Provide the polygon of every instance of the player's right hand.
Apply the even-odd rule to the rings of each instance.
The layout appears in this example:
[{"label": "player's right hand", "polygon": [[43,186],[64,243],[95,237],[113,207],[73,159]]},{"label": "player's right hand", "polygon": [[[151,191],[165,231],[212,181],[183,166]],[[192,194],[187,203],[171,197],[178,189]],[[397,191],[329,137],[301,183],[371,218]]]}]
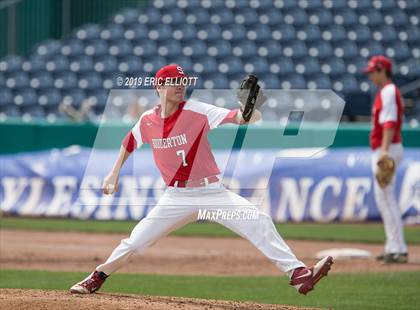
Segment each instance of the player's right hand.
[{"label": "player's right hand", "polygon": [[102,186],[102,190],[104,194],[109,195],[110,195],[118,191],[118,175],[116,174],[110,173],[104,178]]}]

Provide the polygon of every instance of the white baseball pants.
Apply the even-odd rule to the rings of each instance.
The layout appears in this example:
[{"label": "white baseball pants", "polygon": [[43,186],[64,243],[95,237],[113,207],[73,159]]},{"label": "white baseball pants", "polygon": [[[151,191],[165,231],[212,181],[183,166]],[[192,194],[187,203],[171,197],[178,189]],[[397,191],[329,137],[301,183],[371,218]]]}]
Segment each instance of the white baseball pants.
[{"label": "white baseball pants", "polygon": [[[385,253],[407,253],[407,246],[404,239],[403,224],[400,210],[395,197],[395,175],[392,182],[384,188],[380,187],[375,177],[374,178],[374,189],[376,205],[379,210],[383,220],[386,236]],[[397,168],[403,157],[403,146],[400,144],[391,144],[389,148],[389,154],[395,161]],[[381,153],[380,148],[374,150],[372,156],[372,167],[373,175],[375,175],[377,168],[377,162]]]},{"label": "white baseball pants", "polygon": [[219,183],[212,183],[205,187],[195,188],[183,188],[169,187],[154,208],[134,228],[129,238],[122,240],[109,257],[104,264],[99,265],[96,269],[109,275],[124,265],[133,253],[141,253],[148,247],[164,236],[188,223],[195,221],[199,210],[248,211],[257,213],[256,219],[245,220],[241,218],[235,219],[217,218],[216,221],[248,240],[278,267],[282,272],[287,272],[296,268],[305,266],[293,253],[277,231],[270,216],[260,211],[246,199],[226,189]]}]

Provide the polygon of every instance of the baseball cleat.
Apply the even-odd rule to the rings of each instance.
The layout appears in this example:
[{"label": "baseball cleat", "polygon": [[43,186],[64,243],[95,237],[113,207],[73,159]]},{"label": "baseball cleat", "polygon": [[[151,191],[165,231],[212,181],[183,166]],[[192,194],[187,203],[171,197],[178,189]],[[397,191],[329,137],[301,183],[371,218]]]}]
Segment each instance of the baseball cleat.
[{"label": "baseball cleat", "polygon": [[403,264],[408,263],[408,253],[391,253],[385,255],[383,260],[385,264]]},{"label": "baseball cleat", "polygon": [[74,294],[91,294],[95,292],[100,289],[100,288],[105,281],[108,276],[105,273],[97,271],[94,271],[86,278],[82,281],[78,283],[77,283],[70,288],[70,292]]},{"label": "baseball cleat", "polygon": [[297,289],[299,293],[306,295],[309,291],[313,290],[315,285],[324,277],[327,275],[333,263],[333,259],[330,255],[321,260],[311,267],[303,267],[295,269],[292,274],[289,284],[293,286]]}]

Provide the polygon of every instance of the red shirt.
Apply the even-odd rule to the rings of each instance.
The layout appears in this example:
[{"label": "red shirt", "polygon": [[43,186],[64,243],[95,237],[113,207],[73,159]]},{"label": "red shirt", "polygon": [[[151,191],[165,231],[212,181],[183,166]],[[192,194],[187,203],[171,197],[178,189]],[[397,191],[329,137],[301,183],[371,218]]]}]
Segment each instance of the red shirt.
[{"label": "red shirt", "polygon": [[393,83],[389,83],[379,90],[376,96],[372,109],[372,128],[370,136],[370,145],[373,150],[381,146],[384,128],[394,128],[395,131],[392,139],[392,143],[401,143],[402,140],[401,135],[401,131],[403,116],[403,102],[398,88]]},{"label": "red shirt", "polygon": [[194,100],[180,103],[178,108],[173,114],[166,118],[161,118],[161,106],[158,105],[154,108],[143,113],[139,120],[127,135],[123,142],[126,149],[130,152],[139,147],[144,143],[150,144],[152,149],[155,162],[166,184],[169,185],[176,181],[196,180],[211,176],[218,175],[220,171],[215,161],[207,136],[209,131],[224,123],[237,123],[236,119],[238,110],[230,110],[218,107]]}]

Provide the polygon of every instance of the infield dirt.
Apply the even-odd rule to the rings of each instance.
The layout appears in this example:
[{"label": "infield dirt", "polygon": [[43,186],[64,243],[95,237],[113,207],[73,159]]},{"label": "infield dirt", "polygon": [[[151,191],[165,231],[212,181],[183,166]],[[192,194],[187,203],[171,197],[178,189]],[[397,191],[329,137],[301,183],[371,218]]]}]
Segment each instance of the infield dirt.
[{"label": "infield dirt", "polygon": [[[146,250],[143,255],[133,256],[129,264],[122,268],[119,272],[178,275],[242,275],[246,276],[265,275],[281,275],[283,274],[251,244],[246,240],[239,238],[170,237],[165,237]],[[90,272],[99,264],[104,261],[121,239],[128,236],[123,234],[101,234],[70,232],[56,232],[9,230],[0,230],[0,264],[2,269],[33,269],[59,271],[81,271]],[[372,259],[359,259],[336,261],[332,269],[331,273],[346,272],[376,272],[420,270],[420,246],[410,246],[409,264],[399,265],[387,265],[381,264]],[[375,255],[382,251],[382,245],[334,242],[296,241],[292,240],[287,242],[296,255],[307,264],[311,264],[316,261],[314,257],[317,252],[325,249],[341,247],[349,247],[362,249],[370,251]]]},{"label": "infield dirt", "polygon": [[94,310],[139,309],[157,310],[180,309],[192,310],[195,309],[210,309],[214,310],[229,309],[244,309],[267,310],[271,309],[282,310],[312,310],[315,308],[309,308],[242,302],[211,300],[191,298],[169,297],[147,296],[124,294],[98,293],[91,295],[72,295],[68,292],[60,291],[31,290],[9,289],[0,289],[0,309],[15,310],[31,310],[35,309],[39,310],[62,309],[70,310],[79,309]]}]

